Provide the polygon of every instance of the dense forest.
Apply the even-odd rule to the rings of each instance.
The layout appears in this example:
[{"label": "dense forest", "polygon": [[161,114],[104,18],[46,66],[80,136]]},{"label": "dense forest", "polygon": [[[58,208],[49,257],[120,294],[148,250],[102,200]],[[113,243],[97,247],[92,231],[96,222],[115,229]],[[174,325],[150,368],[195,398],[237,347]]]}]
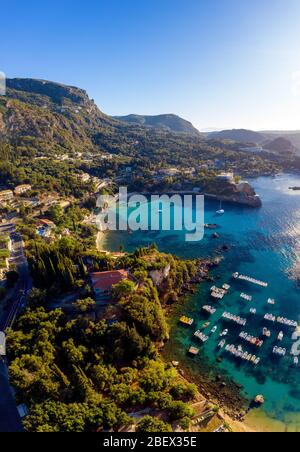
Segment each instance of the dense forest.
[{"label": "dense forest", "polygon": [[[126,266],[131,272],[133,280],[124,281],[115,286],[112,294],[114,303],[102,317],[95,319],[90,315],[96,304],[89,298],[79,300],[75,303],[78,313],[74,316],[67,315],[62,309],[48,310],[47,302],[55,277],[64,290],[71,289],[70,281],[85,277],[84,270],[77,265],[72,278],[65,272],[87,256],[72,243],[63,241],[50,247],[32,249],[31,263],[35,283],[39,283],[39,288],[34,288],[30,296],[28,307],[19,318],[14,329],[8,332],[8,349],[11,382],[17,392],[18,401],[28,404],[30,412],[24,423],[26,430],[47,432],[66,431],[97,431],[105,429],[117,429],[134,423],[129,414],[147,408],[149,413],[137,424],[138,431],[171,431],[171,422],[176,421],[186,427],[194,413],[188,403],[196,397],[197,387],[182,380],[173,366],[163,363],[159,356],[159,350],[169,336],[169,329],[164,309],[167,303],[177,298],[181,289],[197,272],[197,262],[180,260],[172,256],[159,253],[155,247],[140,249],[134,253],[123,257],[114,264],[115,268]],[[149,276],[151,271],[162,270],[169,267],[168,276],[158,288]],[[49,269],[48,282],[44,279],[44,265]],[[113,315],[115,321],[111,322],[107,319]],[[159,412],[162,416],[161,420],[155,418]],[[104,265],[104,259],[97,264]]]}]

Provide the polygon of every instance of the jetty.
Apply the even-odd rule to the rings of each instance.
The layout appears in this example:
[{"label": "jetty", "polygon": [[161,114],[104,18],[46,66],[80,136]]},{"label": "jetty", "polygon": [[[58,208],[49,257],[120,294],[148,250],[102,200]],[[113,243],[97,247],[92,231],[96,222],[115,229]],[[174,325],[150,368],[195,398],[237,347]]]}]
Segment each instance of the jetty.
[{"label": "jetty", "polygon": [[193,356],[197,356],[199,353],[199,349],[195,347],[190,347],[188,351],[189,354]]},{"label": "jetty", "polygon": [[222,315],[223,318],[227,320],[232,321],[237,324],[243,326],[245,326],[247,324],[247,320],[240,317],[232,314],[228,312],[224,312]]},{"label": "jetty", "polygon": [[240,297],[246,301],[251,302],[253,298],[253,297],[244,293],[241,293]]},{"label": "jetty", "polygon": [[233,345],[227,345],[225,348],[226,352],[227,352],[236,358],[251,363],[255,366],[259,364],[260,360],[260,358],[246,351],[245,352],[241,346],[237,347]]},{"label": "jetty", "polygon": [[180,319],[180,323],[186,326],[192,326],[194,322],[194,319],[184,316],[183,315]]},{"label": "jetty", "polygon": [[205,335],[202,331],[199,330],[194,333],[194,337],[195,337],[201,341],[201,342],[206,343],[209,338],[209,337]]},{"label": "jetty", "polygon": [[216,309],[211,306],[207,305],[206,305],[202,307],[202,310],[212,315],[215,314],[216,310]]},{"label": "jetty", "polygon": [[274,323],[277,323],[294,328],[297,328],[298,326],[298,322],[280,316],[276,317],[274,315],[267,313],[266,315],[265,313],[264,319]]},{"label": "jetty", "polygon": [[268,283],[264,282],[248,276],[240,274],[237,271],[235,274],[234,272],[232,276],[235,280],[236,279],[243,281],[246,281],[254,284],[259,286],[267,288],[268,287]]},{"label": "jetty", "polygon": [[247,342],[260,348],[263,346],[264,342],[264,341],[259,339],[259,338],[252,336],[249,334],[245,332],[241,332],[239,336],[239,337]]},{"label": "jetty", "polygon": [[275,346],[273,349],[273,354],[275,354],[281,356],[285,356],[287,351],[285,350],[287,349]]},{"label": "jetty", "polygon": [[219,288],[215,286],[214,286],[210,288],[211,293],[211,297],[215,299],[222,300],[227,293],[227,290]]}]

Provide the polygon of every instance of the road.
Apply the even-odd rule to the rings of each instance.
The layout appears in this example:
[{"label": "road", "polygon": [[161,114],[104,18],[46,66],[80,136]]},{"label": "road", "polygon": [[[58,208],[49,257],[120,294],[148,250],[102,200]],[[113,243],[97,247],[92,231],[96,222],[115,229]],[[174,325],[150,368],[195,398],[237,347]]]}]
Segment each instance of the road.
[{"label": "road", "polygon": [[[19,279],[13,292],[11,297],[11,301],[6,310],[2,314],[0,320],[0,331],[4,331],[8,328],[12,326],[21,309],[25,306],[27,295],[31,289],[32,285],[27,262],[24,253],[24,248],[21,236],[15,232],[15,228],[13,224],[0,225],[0,234],[9,234],[12,240],[11,263],[16,265],[19,275]],[[21,421],[17,409],[17,407],[11,386],[10,388],[6,362],[3,358],[0,362],[0,432],[18,432],[22,431]]]}]

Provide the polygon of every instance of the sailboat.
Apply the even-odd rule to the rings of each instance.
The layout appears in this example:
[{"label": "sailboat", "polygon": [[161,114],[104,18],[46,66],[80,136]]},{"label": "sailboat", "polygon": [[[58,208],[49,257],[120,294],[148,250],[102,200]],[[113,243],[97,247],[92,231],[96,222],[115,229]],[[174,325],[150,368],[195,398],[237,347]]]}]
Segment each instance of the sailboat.
[{"label": "sailboat", "polygon": [[220,201],[220,209],[216,211],[216,214],[218,215],[222,215],[226,212],[225,211],[222,207],[222,201]]}]

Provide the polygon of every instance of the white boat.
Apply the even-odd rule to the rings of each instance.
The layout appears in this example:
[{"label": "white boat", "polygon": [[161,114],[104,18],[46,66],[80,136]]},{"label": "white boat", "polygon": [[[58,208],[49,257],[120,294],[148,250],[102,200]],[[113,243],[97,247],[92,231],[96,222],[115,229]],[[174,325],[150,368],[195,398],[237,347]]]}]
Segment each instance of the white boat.
[{"label": "white boat", "polygon": [[281,331],[278,336],[278,340],[281,341],[282,341],[284,337],[284,333]]},{"label": "white boat", "polygon": [[212,328],[211,333],[214,334],[217,330],[217,326],[216,326]]},{"label": "white boat", "polygon": [[229,329],[226,329],[222,331],[220,335],[220,337],[222,337],[227,336],[229,331],[227,330]]},{"label": "white boat", "polygon": [[218,215],[222,215],[225,214],[225,211],[222,207],[222,202],[220,202],[220,209],[216,211],[217,216]]},{"label": "white boat", "polygon": [[218,345],[219,348],[223,348],[225,346],[226,342],[226,340],[224,340],[220,341],[220,343]]},{"label": "white boat", "polygon": [[267,328],[263,328],[263,335],[267,337],[271,337],[271,333]]},{"label": "white boat", "polygon": [[294,364],[297,365],[299,364],[299,358],[298,357],[294,357]]}]

